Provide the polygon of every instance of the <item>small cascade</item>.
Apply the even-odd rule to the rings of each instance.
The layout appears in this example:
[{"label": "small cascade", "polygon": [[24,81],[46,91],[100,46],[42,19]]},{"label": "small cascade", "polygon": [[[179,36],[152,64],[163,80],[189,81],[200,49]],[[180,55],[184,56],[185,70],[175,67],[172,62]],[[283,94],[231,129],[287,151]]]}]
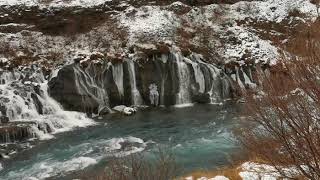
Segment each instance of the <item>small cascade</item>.
[{"label": "small cascade", "polygon": [[[75,65],[74,68],[74,72],[76,88],[79,94],[88,95],[93,99],[99,104],[98,112],[99,114],[107,108],[109,112],[110,111],[109,106],[109,100],[107,92],[105,86],[104,88],[105,83],[104,82],[106,77],[102,75],[104,74],[99,72],[97,72],[96,68],[93,64],[89,64],[89,67],[88,67],[84,69],[79,66],[81,65]],[[83,103],[86,104],[87,99],[82,99]],[[100,75],[100,78],[97,78],[98,75]]]},{"label": "small cascade", "polygon": [[217,103],[219,98],[220,100],[221,98],[221,96],[219,94],[219,82],[221,78],[220,76],[219,78],[220,73],[221,73],[219,69],[214,66],[210,64],[207,64],[208,69],[209,68],[211,75],[212,82],[210,90],[209,89],[210,101],[212,103]]},{"label": "small cascade", "polygon": [[[206,63],[200,55],[194,54],[184,57],[178,49],[165,54],[156,54],[148,57],[132,56],[128,57],[123,61],[112,64],[111,61],[105,60],[99,63],[95,62],[87,62],[83,67],[79,61],[67,66],[49,83],[50,87],[50,95],[61,103],[67,109],[81,111],[88,113],[99,113],[99,115],[107,113],[112,111],[106,111],[115,106],[124,105],[129,106],[134,105],[138,106],[140,105],[165,106],[189,104],[194,102],[201,103],[220,103],[224,99],[232,97],[235,90],[231,83],[236,83],[237,79],[241,82],[239,75],[233,74],[235,82],[232,81],[224,70],[210,63]],[[65,94],[70,94],[70,97],[64,97]],[[135,64],[139,64],[138,68]]]},{"label": "small cascade", "polygon": [[135,105],[142,105],[143,103],[143,101],[140,93],[138,89],[137,88],[136,79],[135,66],[133,61],[131,60],[127,60],[129,73],[130,79],[131,92],[132,104]]},{"label": "small cascade", "polygon": [[159,92],[158,92],[156,84],[151,84],[149,87],[149,94],[150,92],[149,96],[151,105],[156,106],[160,105],[159,104]]},{"label": "small cascade", "polygon": [[186,104],[191,103],[190,92],[189,93],[190,79],[190,73],[187,65],[184,61],[184,58],[179,54],[175,54],[176,59],[177,67],[179,82],[179,91],[176,96],[176,104]]},{"label": "small cascade", "polygon": [[245,85],[243,83],[240,78],[239,67],[236,67],[236,81],[242,90],[244,90],[245,89]]},{"label": "small cascade", "polygon": [[249,68],[249,72],[248,76],[247,74],[243,69],[242,67],[241,70],[243,72],[244,80],[244,84],[248,87],[252,89],[256,88],[256,84],[252,82],[251,68],[250,70]]},{"label": "small cascade", "polygon": [[200,58],[196,56],[195,61],[196,62],[191,61],[191,64],[193,69],[196,82],[198,84],[199,88],[199,93],[204,93],[205,91],[205,80],[204,75],[200,67],[200,63],[201,63],[205,64],[199,59]]},{"label": "small cascade", "polygon": [[123,64],[121,63],[119,63],[115,65],[112,65],[112,72],[113,78],[116,84],[121,97],[125,96],[124,95],[123,80]]},{"label": "small cascade", "polygon": [[0,90],[0,109],[2,118],[4,117],[8,118],[9,122],[2,122],[0,132],[0,138],[2,143],[21,141],[36,137],[40,139],[47,139],[53,137],[49,133],[53,134],[71,129],[75,127],[84,127],[93,124],[93,121],[87,118],[84,113],[64,111],[58,103],[48,95],[47,91],[48,87],[47,82],[40,70],[29,69],[24,71],[3,71],[0,77],[1,81]]},{"label": "small cascade", "polygon": [[[161,78],[160,87],[160,105],[163,106],[164,104],[165,98],[164,100],[165,90],[165,86],[166,80],[168,76],[168,73],[169,72],[165,71],[160,74],[162,74]],[[162,54],[160,58],[159,64],[161,65],[159,66],[164,66],[168,61],[168,55]],[[160,67],[159,67],[160,69],[162,68]]]}]

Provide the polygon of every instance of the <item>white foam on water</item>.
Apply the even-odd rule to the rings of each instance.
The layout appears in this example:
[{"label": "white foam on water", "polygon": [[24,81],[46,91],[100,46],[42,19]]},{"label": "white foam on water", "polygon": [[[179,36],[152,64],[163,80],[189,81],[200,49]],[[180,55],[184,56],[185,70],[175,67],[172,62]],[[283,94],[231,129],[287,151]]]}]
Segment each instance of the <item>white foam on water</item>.
[{"label": "white foam on water", "polygon": [[61,174],[77,170],[80,170],[92,165],[96,164],[98,162],[96,159],[89,157],[79,156],[81,157],[77,157],[64,161],[54,161],[50,160],[44,161],[37,163],[30,167],[26,167],[18,171],[8,173],[7,179],[24,179],[33,180],[37,179],[40,180],[44,179]]},{"label": "white foam on water", "polygon": [[131,154],[140,152],[144,150],[147,146],[148,143],[153,143],[153,141],[150,141],[144,142],[142,139],[130,136],[129,137],[119,138],[113,138],[109,140],[107,140],[107,145],[106,143],[105,151],[107,154],[107,156],[123,157]]},{"label": "white foam on water", "polygon": [[182,104],[177,104],[172,107],[178,108],[182,108],[194,106],[194,103],[186,103]]},{"label": "white foam on water", "polygon": [[[35,73],[29,76],[35,81],[32,83],[22,83],[21,76],[25,75],[17,70],[12,72],[3,72],[0,76],[0,92],[1,90],[0,98],[6,99],[1,102],[6,108],[6,113],[11,123],[15,121],[22,122],[32,122],[30,125],[30,133],[42,140],[53,138],[52,134],[68,131],[77,127],[85,127],[96,124],[93,120],[89,118],[83,113],[63,110],[63,109],[59,103],[49,96],[48,91],[48,82],[45,81],[42,73]],[[35,94],[42,105],[41,109],[43,113],[39,114],[35,104],[37,104],[33,99],[30,90],[34,88],[33,86],[39,86],[41,93]],[[50,132],[47,131],[49,127]],[[39,129],[38,127],[44,127]]]}]

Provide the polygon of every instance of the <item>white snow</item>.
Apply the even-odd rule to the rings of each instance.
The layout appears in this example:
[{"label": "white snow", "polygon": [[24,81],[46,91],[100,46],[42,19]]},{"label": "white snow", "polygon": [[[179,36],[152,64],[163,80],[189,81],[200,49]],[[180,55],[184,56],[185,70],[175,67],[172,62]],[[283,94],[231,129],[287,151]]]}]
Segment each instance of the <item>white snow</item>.
[{"label": "white snow", "polygon": [[227,178],[224,176],[217,176],[215,177],[207,180],[229,180],[229,178]]},{"label": "white snow", "polygon": [[[251,162],[247,162],[243,164],[242,164],[240,168],[243,170],[239,173],[240,177],[244,180],[274,180],[281,179],[282,177],[278,171],[277,172],[276,168],[270,165],[264,164],[260,164]],[[298,173],[294,168],[290,167],[285,167],[281,168],[284,172],[288,176],[294,177],[294,175],[298,175]]]},{"label": "white snow", "polygon": [[[274,46],[272,45],[270,41],[263,40],[259,38],[256,34],[252,33],[248,28],[240,26],[232,26],[227,29],[227,31],[231,32],[241,43],[226,43],[225,45],[225,49],[221,50],[223,51],[222,55],[227,59],[232,60],[238,60],[245,55],[247,50],[251,54],[253,59],[255,59],[256,63],[261,61],[265,63],[274,64],[276,63],[276,60],[279,54],[277,53],[278,49]],[[245,62],[241,62],[239,63],[243,63]]]},{"label": "white snow", "polygon": [[[122,27],[128,28],[129,34],[131,41],[132,41],[140,35],[144,35],[160,37],[160,38],[164,37],[168,37],[170,35],[170,31],[174,30],[179,24],[179,20],[174,14],[174,13],[169,11],[160,9],[160,7],[154,6],[143,6],[143,7],[136,9],[132,7],[127,8],[126,12],[120,16],[120,23]],[[134,13],[134,15],[130,15],[130,13]]]},{"label": "white snow", "polygon": [[316,6],[308,0],[266,0],[262,1],[258,1],[248,2],[242,1],[231,6],[231,10],[230,17],[232,16],[237,19],[242,20],[248,17],[258,20],[269,21],[275,22],[279,23],[288,17],[289,13],[293,11],[298,11],[308,16],[312,19],[317,16]]},{"label": "white snow", "polygon": [[8,59],[6,58],[0,58],[0,63],[7,63],[8,61]]},{"label": "white snow", "polygon": [[105,3],[106,2],[110,2],[113,0],[72,0],[68,1],[60,0],[54,0],[48,3],[41,2],[40,0],[0,0],[0,6],[7,6],[22,5],[32,7],[32,6],[49,7],[92,7],[101,5]]},{"label": "white snow", "polygon": [[186,177],[185,180],[228,180],[230,179],[224,176],[216,176],[212,178],[203,177],[195,179],[191,176],[190,177]]}]

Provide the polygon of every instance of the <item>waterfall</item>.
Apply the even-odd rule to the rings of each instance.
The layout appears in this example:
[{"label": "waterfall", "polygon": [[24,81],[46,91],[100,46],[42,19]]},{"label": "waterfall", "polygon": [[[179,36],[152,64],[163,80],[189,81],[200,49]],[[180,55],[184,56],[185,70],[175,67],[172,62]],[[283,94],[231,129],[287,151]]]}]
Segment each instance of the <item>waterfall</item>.
[{"label": "waterfall", "polygon": [[218,98],[220,98],[219,93],[218,95],[219,89],[220,87],[218,86],[219,80],[222,77],[219,77],[220,71],[222,70],[220,70],[214,66],[210,64],[207,64],[208,69],[209,68],[211,75],[212,82],[210,90],[209,89],[210,101],[212,103],[216,103],[218,102]]},{"label": "waterfall", "polygon": [[123,65],[122,63],[118,63],[120,64],[112,65],[112,72],[113,78],[116,84],[121,97],[125,96],[124,95],[123,80]]},{"label": "waterfall", "polygon": [[131,60],[127,60],[129,73],[130,79],[131,92],[132,104],[135,105],[142,105],[143,103],[143,101],[140,94],[139,90],[137,89],[136,80],[136,76],[134,62]]},{"label": "waterfall", "polygon": [[9,122],[2,124],[0,131],[0,136],[7,138],[2,138],[3,142],[13,142],[17,140],[21,140],[24,138],[29,138],[36,137],[40,139],[47,139],[53,137],[49,133],[53,134],[69,130],[75,127],[83,127],[94,124],[92,120],[87,118],[85,114],[77,112],[64,111],[59,104],[59,103],[49,96],[47,91],[48,87],[47,82],[44,78],[42,72],[34,71],[32,74],[31,71],[24,72],[12,71],[2,72],[0,77],[1,81],[0,90],[0,104],[1,116],[9,118]]},{"label": "waterfall", "polygon": [[190,73],[187,65],[184,61],[184,59],[181,55],[176,53],[175,55],[176,59],[177,67],[179,82],[179,91],[176,96],[176,104],[186,104],[191,103],[190,92],[189,93],[190,79]]},{"label": "waterfall", "polygon": [[149,96],[151,105],[158,106],[159,104],[159,95],[156,84],[151,84],[149,87]]},{"label": "waterfall", "polygon": [[196,82],[197,83],[199,87],[198,91],[200,92],[198,93],[204,93],[205,91],[205,78],[200,66],[201,63],[207,67],[210,65],[205,63],[204,63],[197,54],[192,54],[191,57],[193,60],[192,62],[190,59],[190,62],[192,66],[193,69]]},{"label": "waterfall", "polygon": [[[106,77],[103,74],[105,73],[101,73],[100,78],[95,78],[99,73],[98,73],[93,64],[89,64],[89,65],[86,69],[82,69],[79,64],[74,66],[74,70],[76,89],[77,89],[79,94],[84,95],[88,95],[96,101],[99,105],[98,111],[99,113],[105,109],[105,108],[109,109],[109,100],[107,92],[105,87],[104,86],[104,82]],[[82,100],[84,104],[86,103],[86,99],[82,99]],[[105,69],[101,71],[105,71],[107,69]]]},{"label": "waterfall", "polygon": [[[165,102],[164,98],[165,90],[165,84],[168,76],[168,72],[163,70],[161,73],[162,76],[161,77],[160,98],[160,105],[163,106],[164,104],[164,100]],[[168,60],[168,55],[162,54],[160,60],[159,64],[163,67],[166,64]],[[158,68],[161,69],[161,67]]]},{"label": "waterfall", "polygon": [[236,81],[242,90],[246,89],[245,88],[245,85],[243,83],[240,78],[240,74],[239,71],[240,71],[238,67],[236,67]]},{"label": "waterfall", "polygon": [[[147,57],[131,56],[123,62],[119,62],[113,65],[105,60],[99,63],[91,61],[83,66],[79,63],[70,64],[53,79],[50,83],[50,95],[61,102],[67,108],[74,109],[90,113],[96,113],[98,110],[100,115],[111,111],[104,111],[111,108],[110,105],[115,106],[126,104],[127,105],[150,105],[154,106],[165,105],[174,105],[189,104],[194,102],[203,103],[219,103],[225,98],[229,98],[230,93],[235,89],[228,75],[220,68],[204,61],[199,55],[193,54],[185,58],[177,49],[177,51],[159,55],[159,54],[154,55],[145,59]],[[240,80],[239,75],[233,74],[235,81]],[[70,97],[64,98],[64,94],[70,94]],[[136,64],[141,64],[142,67],[137,68]],[[245,76],[246,79],[250,78]]]}]

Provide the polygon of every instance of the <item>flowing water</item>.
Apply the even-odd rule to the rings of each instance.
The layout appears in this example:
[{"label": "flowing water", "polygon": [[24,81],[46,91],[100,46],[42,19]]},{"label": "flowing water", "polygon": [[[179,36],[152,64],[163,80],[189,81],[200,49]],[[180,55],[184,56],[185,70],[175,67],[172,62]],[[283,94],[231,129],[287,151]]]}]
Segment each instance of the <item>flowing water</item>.
[{"label": "flowing water", "polygon": [[104,166],[110,156],[125,156],[136,152],[149,153],[155,151],[159,146],[167,148],[175,155],[178,163],[188,172],[196,169],[205,168],[210,169],[222,166],[227,165],[230,159],[230,155],[238,150],[239,148],[232,134],[232,129],[236,128],[240,125],[237,120],[237,114],[238,108],[233,105],[196,105],[192,107],[180,108],[163,108],[151,109],[140,111],[133,116],[124,116],[115,114],[106,116],[102,119],[98,121],[98,125],[77,129],[73,131],[57,134],[54,139],[39,142],[37,146],[29,150],[24,151],[12,159],[6,161],[2,163],[3,168],[0,172],[0,179],[24,179],[28,178],[39,179],[43,179],[54,176],[57,179],[65,179],[70,172]]}]

